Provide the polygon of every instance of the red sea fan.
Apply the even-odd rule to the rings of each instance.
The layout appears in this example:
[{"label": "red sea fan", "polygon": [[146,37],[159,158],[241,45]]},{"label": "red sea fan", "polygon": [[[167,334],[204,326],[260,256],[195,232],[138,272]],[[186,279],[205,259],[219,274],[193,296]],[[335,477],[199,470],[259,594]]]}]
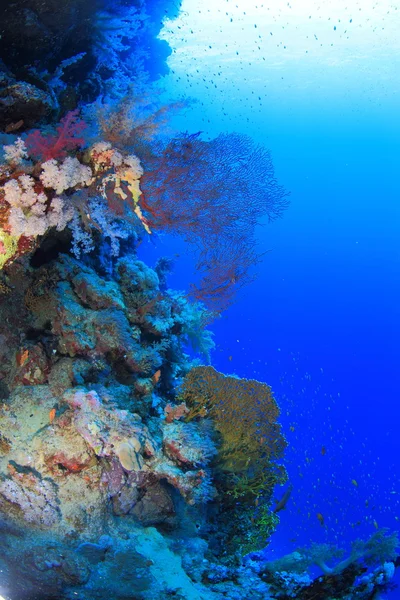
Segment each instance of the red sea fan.
[{"label": "red sea fan", "polygon": [[256,229],[259,224],[279,218],[288,205],[288,194],[275,178],[272,160],[269,151],[253,142],[250,137],[238,134],[221,134],[210,142],[202,140],[199,133],[192,134],[185,133],[171,140],[152,155],[137,149],[145,171],[140,181],[141,195],[140,204],[151,229],[179,235],[194,248],[197,256],[197,267],[202,279],[192,287],[192,296],[218,312],[226,309],[234,300],[236,291],[254,279],[250,269],[259,262],[261,255],[258,251]]},{"label": "red sea fan", "polygon": [[28,154],[32,157],[43,162],[52,159],[62,159],[66,157],[68,152],[74,150],[83,145],[85,140],[81,135],[86,126],[85,122],[79,119],[79,111],[75,110],[67,113],[56,128],[56,132],[52,134],[44,135],[38,129],[28,135],[25,141],[28,150]]},{"label": "red sea fan", "polygon": [[259,263],[262,255],[257,250],[254,238],[245,236],[232,238],[221,236],[216,237],[210,236],[208,240],[208,246],[203,248],[198,258],[196,266],[201,275],[200,280],[196,283],[191,284],[190,296],[197,301],[202,301],[212,312],[221,313],[232,304],[239,289],[253,281],[255,277],[251,272],[252,267]]}]

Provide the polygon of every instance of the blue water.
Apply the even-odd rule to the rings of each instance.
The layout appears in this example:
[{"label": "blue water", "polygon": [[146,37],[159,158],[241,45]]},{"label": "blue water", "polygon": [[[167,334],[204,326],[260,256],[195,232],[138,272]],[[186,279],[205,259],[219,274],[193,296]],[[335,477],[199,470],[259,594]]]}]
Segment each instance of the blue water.
[{"label": "blue water", "polygon": [[[306,53],[294,64],[281,53],[279,66],[274,72],[258,58],[240,61],[240,54],[250,55],[256,38],[248,33],[254,21],[261,32],[267,8],[260,5],[257,20],[242,17],[243,35],[233,40],[229,35],[229,14],[217,40],[211,26],[208,39],[200,16],[189,1],[180,32],[169,23],[178,58],[171,57],[172,74],[163,81],[168,93],[193,93],[199,102],[177,120],[177,126],[212,136],[227,129],[247,133],[271,150],[278,179],[291,193],[291,204],[281,220],[262,226],[258,233],[261,249],[269,250],[258,270],[258,279],[238,296],[237,302],[213,326],[217,346],[211,361],[218,370],[265,381],[272,386],[282,410],[281,420],[289,443],[286,462],[293,493],[269,548],[271,558],[316,540],[348,545],[356,538],[370,536],[378,527],[399,528],[400,484],[398,423],[400,414],[400,307],[400,252],[398,243],[400,220],[400,123],[398,107],[400,85],[394,52],[389,66],[390,43],[383,49],[383,39],[375,36],[370,56],[359,57],[362,44],[354,31],[354,47],[344,62],[342,45],[337,49],[337,66],[331,73],[318,63],[318,49],[313,48],[315,62],[307,65],[309,84],[301,86]],[[150,259],[158,253],[180,253],[170,287],[185,288],[191,280],[193,263],[178,241],[160,239],[157,247],[142,247],[142,254]],[[241,50],[236,57],[211,52],[214,43]],[[290,15],[272,20],[275,34],[281,24],[291,29]],[[233,15],[234,3],[214,3],[209,20],[226,4]],[[365,15],[362,34],[373,36]],[[389,25],[382,12],[374,25]],[[334,60],[336,49],[324,51]],[[301,23],[295,33],[301,37]],[[323,527],[316,515],[323,515]],[[190,29],[193,38],[185,38]]]}]

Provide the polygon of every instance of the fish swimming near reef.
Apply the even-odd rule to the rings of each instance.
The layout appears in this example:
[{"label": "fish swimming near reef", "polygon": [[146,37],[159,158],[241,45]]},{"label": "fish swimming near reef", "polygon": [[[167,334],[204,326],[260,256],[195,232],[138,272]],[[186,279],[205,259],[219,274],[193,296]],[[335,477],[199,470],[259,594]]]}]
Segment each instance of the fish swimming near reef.
[{"label": "fish swimming near reef", "polygon": [[279,512],[284,509],[285,509],[287,503],[291,495],[293,487],[294,486],[290,485],[289,486],[285,492],[282,497],[277,503],[273,511],[275,514]]}]

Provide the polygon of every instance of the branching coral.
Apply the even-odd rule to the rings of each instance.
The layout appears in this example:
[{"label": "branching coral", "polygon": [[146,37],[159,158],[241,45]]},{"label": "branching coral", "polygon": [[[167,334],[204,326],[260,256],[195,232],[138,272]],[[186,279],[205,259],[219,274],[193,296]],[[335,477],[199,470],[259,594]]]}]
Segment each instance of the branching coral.
[{"label": "branching coral", "polygon": [[140,219],[144,214],[145,224],[150,231],[162,231],[181,236],[195,251],[200,281],[192,286],[191,295],[219,313],[233,302],[238,290],[253,280],[252,267],[258,263],[261,257],[256,245],[255,228],[263,219],[273,220],[281,216],[288,204],[287,193],[276,181],[271,156],[265,148],[258,146],[246,135],[222,134],[210,142],[202,140],[199,133],[193,134],[186,133],[173,137],[166,135],[166,122],[171,113],[184,107],[184,102],[158,107],[131,92],[122,99],[116,109],[106,113],[105,107],[99,108],[98,117],[103,137],[117,147],[131,147],[143,165],[141,180]]},{"label": "branching coral", "polygon": [[153,88],[151,96],[148,92],[141,90],[140,95],[131,85],[129,91],[116,103],[111,106],[107,103],[96,107],[96,122],[100,129],[102,138],[117,148],[123,148],[130,147],[141,148],[143,153],[152,153],[157,145],[158,148],[160,138],[171,135],[171,116],[189,105],[189,100],[180,101],[168,104],[156,105],[154,97],[158,93]]},{"label": "branching coral", "polygon": [[399,546],[399,541],[397,532],[389,534],[389,530],[384,528],[375,532],[367,541],[357,540],[352,544],[351,551],[348,557],[331,567],[326,564],[343,555],[343,551],[338,550],[336,547],[325,544],[312,544],[309,548],[305,548],[299,551],[309,560],[309,563],[317,565],[322,571],[326,575],[341,573],[353,563],[359,561],[369,566],[373,566],[381,563],[387,560],[395,560],[397,556],[397,549]]},{"label": "branching coral", "polygon": [[[358,598],[365,600],[378,597],[380,593],[388,590],[395,571],[395,562],[399,543],[397,533],[390,533],[386,528],[376,531],[367,541],[358,540],[352,544],[352,549],[347,558],[338,562],[345,552],[336,546],[325,544],[313,544],[272,561],[266,561],[265,549],[260,552],[251,553],[248,558],[271,587],[274,598]],[[323,574],[312,581],[309,572],[314,565],[320,568]],[[331,567],[327,563],[334,563]]]},{"label": "branching coral", "polygon": [[[37,130],[3,149],[9,166],[3,171],[0,186],[2,208],[9,208],[8,224],[12,235],[34,238],[44,235],[51,226],[61,230],[69,224],[74,236],[73,250],[77,256],[94,248],[91,231],[94,227],[110,239],[113,256],[119,252],[119,239],[127,238],[129,227],[139,224],[149,234],[157,230],[179,235],[195,249],[201,280],[192,286],[192,296],[219,313],[232,303],[238,290],[253,279],[251,269],[260,259],[255,236],[255,228],[265,216],[271,221],[280,216],[287,205],[287,194],[276,180],[269,152],[244,135],[222,134],[210,142],[203,141],[199,134],[182,134],[173,138],[165,136],[165,118],[173,111],[184,106],[182,102],[157,108],[144,98],[129,94],[105,117],[103,108],[99,110],[99,119],[104,138],[80,153],[85,144],[82,132],[85,126],[77,111],[70,112],[62,119],[55,132],[45,135]],[[124,225],[114,224],[119,219]]]},{"label": "branching coral", "polygon": [[187,296],[180,292],[168,290],[168,295],[174,299],[174,306],[175,324],[179,326],[186,342],[190,345],[194,352],[199,354],[208,362],[210,362],[210,355],[215,346],[213,339],[213,332],[207,328],[215,316],[212,312],[207,310],[201,302],[189,302]]}]

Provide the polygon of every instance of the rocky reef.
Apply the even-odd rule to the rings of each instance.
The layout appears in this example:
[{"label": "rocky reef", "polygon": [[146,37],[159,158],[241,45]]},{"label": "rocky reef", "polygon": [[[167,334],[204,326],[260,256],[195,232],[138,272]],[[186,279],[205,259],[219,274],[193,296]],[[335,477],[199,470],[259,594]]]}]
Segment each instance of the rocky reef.
[{"label": "rocky reef", "polygon": [[[153,598],[179,592],[183,598],[215,597],[202,581],[209,576],[209,564],[215,561],[232,532],[217,503],[231,486],[233,453],[227,466],[228,447],[224,447],[224,467],[217,459],[221,446],[209,406],[200,413],[193,397],[193,383],[210,384],[218,372],[203,366],[200,378],[184,350],[186,334],[191,327],[182,297],[160,290],[159,275],[130,253],[117,260],[113,277],[105,278],[92,266],[65,254],[34,268],[26,255],[7,268],[8,293],[1,295],[1,406],[0,511],[2,515],[3,550],[1,560],[4,587],[21,598],[73,598],[77,588],[84,598]],[[202,347],[211,342],[206,332],[197,331]],[[191,372],[179,399],[177,383]],[[230,483],[218,483],[217,470],[224,471]],[[236,464],[236,477],[248,471],[248,465]],[[225,435],[226,444],[232,443],[232,431]],[[268,407],[277,406],[267,393]],[[278,410],[271,412],[271,425],[278,415]],[[283,446],[270,459],[282,454]]]}]

